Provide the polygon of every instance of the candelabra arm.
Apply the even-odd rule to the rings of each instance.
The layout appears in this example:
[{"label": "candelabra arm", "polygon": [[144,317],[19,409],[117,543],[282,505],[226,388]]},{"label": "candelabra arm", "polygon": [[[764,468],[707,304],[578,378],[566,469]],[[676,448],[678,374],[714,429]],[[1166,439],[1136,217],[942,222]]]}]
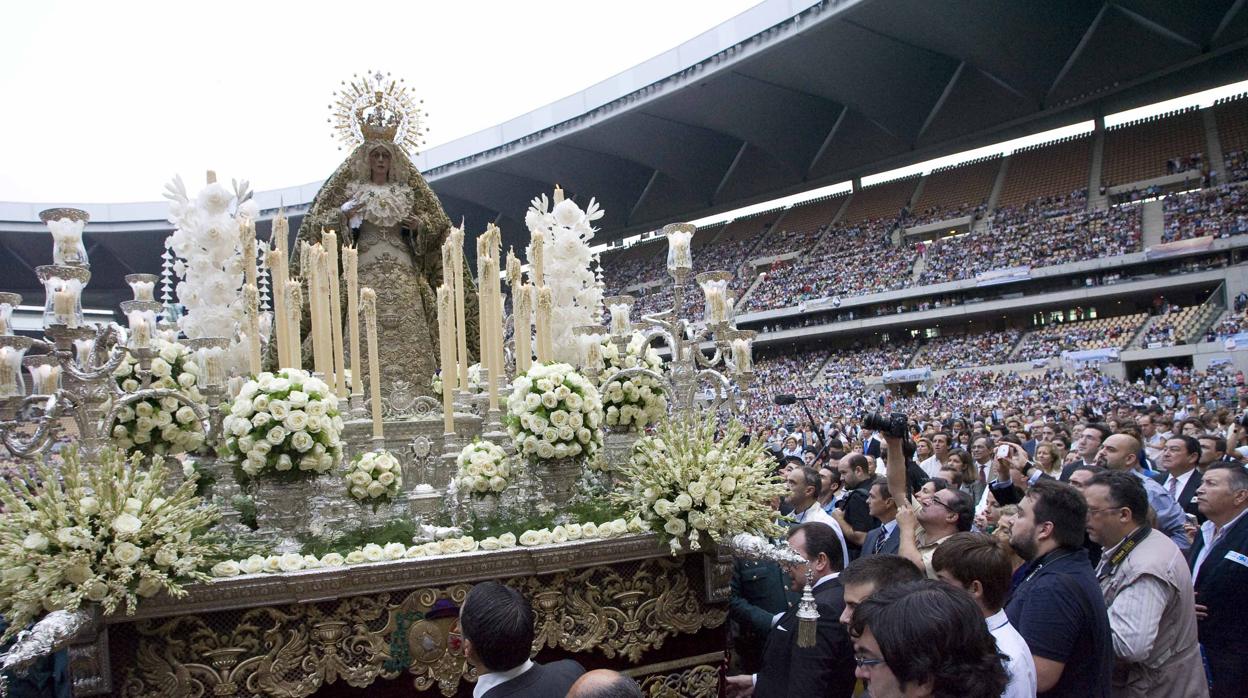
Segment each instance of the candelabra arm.
[{"label": "candelabra arm", "polygon": [[15,427],[19,424],[18,420],[0,422],[0,434],[4,446],[11,454],[20,458],[29,458],[45,450],[51,442],[56,425],[61,416],[63,407],[66,403],[73,403],[62,393],[49,396],[28,396],[22,399],[14,414],[19,414],[28,406],[38,403],[43,403],[44,415],[39,419],[34,433],[30,439],[22,440],[15,435]]},{"label": "candelabra arm", "polygon": [[[124,347],[119,350],[115,348],[109,351],[108,358],[103,364],[98,365],[94,364],[85,370],[78,368],[75,361],[71,358],[68,352],[56,352],[63,371],[75,379],[85,383],[95,383],[112,377],[114,371],[120,366],[127,356],[127,351]],[[93,358],[97,355],[93,353]]]},{"label": "candelabra arm", "polygon": [[718,371],[711,369],[704,369],[697,372],[696,377],[691,386],[690,404],[692,404],[692,398],[696,391],[697,386],[704,380],[710,383],[715,389],[715,395],[714,406],[716,410],[726,402],[734,415],[738,413],[738,406],[732,398],[732,392],[733,384],[731,380]]}]

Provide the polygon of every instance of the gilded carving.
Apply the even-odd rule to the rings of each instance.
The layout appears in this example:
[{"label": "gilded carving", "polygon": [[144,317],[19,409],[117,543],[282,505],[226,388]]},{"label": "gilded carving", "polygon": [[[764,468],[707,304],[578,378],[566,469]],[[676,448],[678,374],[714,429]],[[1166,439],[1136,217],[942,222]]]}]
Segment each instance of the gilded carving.
[{"label": "gilded carving", "polygon": [[[345,598],[339,601],[253,608],[243,612],[141,619],[132,624],[137,639],[132,666],[125,666],[121,694],[130,698],[199,698],[203,696],[302,698],[338,681],[364,688],[380,678],[390,680],[409,675],[417,692],[436,688],[446,697],[456,693],[461,680],[476,681],[475,669],[466,663],[458,633],[457,612],[472,584],[460,584]],[[636,663],[644,653],[661,647],[668,638],[722,625],[728,613],[724,607],[705,605],[700,589],[690,581],[681,558],[662,557],[621,565],[625,569],[605,566],[512,579],[508,582],[530,597],[537,617],[534,653],[546,646],[574,653],[600,652],[608,658],[623,656]],[[705,695],[699,692],[653,693],[649,695]],[[682,685],[694,686],[692,673]]]},{"label": "gilded carving", "polygon": [[671,674],[660,674],[647,677],[641,683],[642,693],[649,698],[713,698],[718,696],[719,676],[717,666],[701,665]]}]

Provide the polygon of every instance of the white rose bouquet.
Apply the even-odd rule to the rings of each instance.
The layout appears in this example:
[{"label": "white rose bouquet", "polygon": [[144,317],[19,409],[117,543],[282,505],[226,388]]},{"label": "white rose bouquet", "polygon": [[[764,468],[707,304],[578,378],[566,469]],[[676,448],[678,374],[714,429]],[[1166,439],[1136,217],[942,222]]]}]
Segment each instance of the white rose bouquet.
[{"label": "white rose bouquet", "polygon": [[303,370],[287,368],[276,373],[264,372],[245,383],[230,406],[229,414],[223,419],[224,444],[221,456],[238,464],[247,476],[272,475],[289,478],[310,477],[329,471],[341,462],[343,421],[338,412],[337,400],[326,383]]},{"label": "white rose bouquet", "polygon": [[[468,369],[468,392],[475,394],[483,393],[487,386],[481,378],[481,367],[480,363],[472,363]],[[434,394],[440,396],[442,392],[441,370],[440,369],[434,373],[431,382],[431,387]]]},{"label": "white rose bouquet", "polygon": [[508,400],[506,424],[518,451],[528,458],[545,460],[582,456],[591,459],[603,443],[600,428],[603,417],[603,407],[597,390],[591,382],[566,363],[536,364],[525,374],[516,378],[512,393]]},{"label": "white rose bouquet", "polygon": [[141,469],[138,456],[125,461],[119,452],[106,450],[97,465],[83,466],[73,448],[67,449],[60,474],[43,464],[38,470],[42,486],[34,489],[21,480],[6,481],[0,491],[5,513],[0,519],[0,614],[10,623],[1,644],[44,613],[59,610],[73,611],[89,603],[99,604],[107,615],[123,607],[132,615],[141,599],[164,592],[176,597],[184,596],[183,584],[208,580],[206,560],[222,555],[220,547],[206,542],[197,532],[215,523],[217,511],[194,496],[195,482],[187,480],[166,498],[164,490],[168,473],[163,456],[152,457],[150,468]]},{"label": "white rose bouquet", "polygon": [[599,385],[605,410],[605,426],[638,432],[656,423],[667,413],[667,400],[657,379],[643,375],[636,375],[622,380],[616,377],[622,370],[636,368],[648,369],[658,373],[662,373],[663,363],[657,351],[645,343],[644,335],[634,333],[623,355],[609,339],[605,341],[602,351],[604,366]]},{"label": "white rose bouquet", "polygon": [[[198,450],[205,440],[202,423],[197,418],[193,409],[171,397],[159,399],[147,399],[129,403],[119,409],[117,420],[110,428],[114,446],[128,453],[140,452],[146,455],[169,455]],[[152,346],[159,354],[151,361],[150,388],[175,390],[187,395],[193,402],[202,403],[203,399],[197,388],[199,368],[190,351],[181,344],[155,339]],[[126,359],[115,369],[113,376],[124,393],[135,393],[142,387],[136,372],[138,361],[127,353]]]},{"label": "white rose bouquet", "polygon": [[348,466],[344,477],[350,496],[363,502],[379,503],[398,496],[402,486],[401,466],[397,458],[390,452],[383,450],[363,453],[355,457]]},{"label": "white rose bouquet", "polygon": [[457,467],[456,482],[460,491],[474,495],[497,494],[503,492],[510,482],[511,472],[505,451],[497,445],[488,441],[477,440],[464,448],[456,458]]},{"label": "white rose bouquet", "polygon": [[667,536],[674,554],[687,543],[690,549],[699,550],[704,546],[703,534],[716,543],[742,532],[768,536],[780,533],[771,501],[785,493],[785,486],[771,473],[773,461],[758,441],[746,446],[740,443],[745,430],[736,420],[730,422],[721,439],[716,441],[716,419],[711,416],[698,421],[674,420],[661,426],[656,438],[638,440],[639,457],[634,457],[624,469],[622,480],[630,485],[611,494],[612,501],[627,508],[627,515],[639,518],[662,536]]}]

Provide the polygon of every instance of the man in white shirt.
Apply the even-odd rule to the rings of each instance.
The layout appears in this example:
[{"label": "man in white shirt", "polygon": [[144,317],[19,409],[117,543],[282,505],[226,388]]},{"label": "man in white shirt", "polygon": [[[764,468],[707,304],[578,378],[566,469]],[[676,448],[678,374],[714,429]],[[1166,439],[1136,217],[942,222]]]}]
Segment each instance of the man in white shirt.
[{"label": "man in white shirt", "polygon": [[847,566],[849,559],[845,540],[838,523],[823,508],[819,501],[822,485],[822,481],[818,471],[808,465],[792,469],[785,478],[789,488],[788,503],[793,507],[792,511],[797,524],[813,522],[822,523],[832,528],[840,544],[842,557],[840,568]]},{"label": "man in white shirt", "polygon": [[1037,678],[1034,660],[1028,645],[1007,619],[1003,606],[1010,589],[1012,571],[1011,558],[1002,541],[987,534],[966,532],[954,534],[935,550],[932,561],[937,578],[970,593],[983,613],[989,630],[996,640],[998,652],[1006,656],[1004,663],[1010,681],[1001,696],[1005,698],[1035,698],[1037,690]]},{"label": "man in white shirt", "polygon": [[951,436],[948,432],[938,432],[931,437],[933,455],[919,464],[919,466],[929,478],[938,477],[942,466],[948,462],[948,456],[950,448]]}]

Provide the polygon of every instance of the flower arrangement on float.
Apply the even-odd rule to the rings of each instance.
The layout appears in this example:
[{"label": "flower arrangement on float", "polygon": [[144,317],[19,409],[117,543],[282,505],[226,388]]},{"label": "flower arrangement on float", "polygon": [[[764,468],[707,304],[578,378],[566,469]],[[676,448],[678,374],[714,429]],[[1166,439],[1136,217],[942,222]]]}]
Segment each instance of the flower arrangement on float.
[{"label": "flower arrangement on float", "polygon": [[603,407],[598,391],[590,381],[568,364],[555,363],[551,364],[535,364],[527,373],[516,378],[507,406],[506,425],[518,452],[532,460],[555,460],[567,458],[592,458],[602,444],[601,426],[603,417]]},{"label": "flower arrangement on float", "polygon": [[463,448],[456,458],[457,471],[456,482],[459,491],[475,495],[500,494],[508,487],[511,476],[511,468],[507,461],[507,455],[503,448],[489,441],[477,440]]},{"label": "flower arrangement on float", "polygon": [[338,401],[327,384],[304,370],[287,368],[274,373],[264,372],[245,383],[229,407],[229,414],[223,419],[224,442],[221,456],[236,463],[248,477],[273,475],[288,478],[305,478],[328,472],[341,462],[343,421],[338,411]]},{"label": "flower arrangement on float", "polygon": [[382,450],[362,453],[351,460],[343,476],[350,496],[359,501],[369,503],[381,503],[398,497],[402,487],[401,465],[396,457],[388,451]]},{"label": "flower arrangement on float", "polygon": [[606,340],[602,349],[604,369],[599,379],[599,386],[605,411],[605,425],[609,428],[637,432],[657,423],[667,412],[667,399],[657,379],[643,375],[636,375],[621,380],[615,376],[625,369],[642,368],[661,373],[663,368],[663,362],[657,351],[646,343],[644,336],[634,332],[622,356],[614,341]]},{"label": "flower arrangement on float", "polygon": [[0,518],[0,614],[10,623],[0,642],[5,642],[42,614],[59,610],[71,611],[96,603],[109,615],[122,608],[132,615],[140,600],[164,592],[176,597],[185,596],[184,583],[209,580],[207,560],[221,556],[221,549],[197,534],[217,521],[217,510],[195,497],[195,481],[187,480],[166,496],[165,489],[168,471],[164,457],[153,456],[148,467],[139,467],[143,459],[136,455],[128,460],[112,448],[102,452],[99,463],[83,466],[74,448],[68,448],[59,475],[46,465],[39,466],[38,478],[42,485],[36,488],[21,480],[6,480],[0,494],[5,512]]},{"label": "flower arrangement on float", "polygon": [[[169,455],[194,451],[204,444],[205,436],[202,424],[192,408],[172,397],[158,399],[152,398],[131,402],[118,409],[117,418],[111,429],[114,446],[128,453],[138,452],[146,455]],[[154,338],[152,346],[158,353],[151,361],[150,388],[177,390],[198,404],[204,401],[197,388],[199,367],[189,349],[180,344]],[[122,392],[129,394],[139,391],[142,386],[136,374],[137,359],[128,353],[114,371],[113,376]]]},{"label": "flower arrangement on float", "polygon": [[625,466],[621,479],[629,485],[611,492],[611,500],[667,539],[673,554],[683,549],[700,550],[710,542],[717,543],[740,533],[775,535],[780,532],[770,503],[785,492],[785,487],[772,472],[773,460],[758,443],[741,444],[745,429],[736,420],[731,421],[720,438],[716,438],[717,425],[714,417],[676,419],[661,426],[654,438],[640,439],[637,445],[638,456]]}]

